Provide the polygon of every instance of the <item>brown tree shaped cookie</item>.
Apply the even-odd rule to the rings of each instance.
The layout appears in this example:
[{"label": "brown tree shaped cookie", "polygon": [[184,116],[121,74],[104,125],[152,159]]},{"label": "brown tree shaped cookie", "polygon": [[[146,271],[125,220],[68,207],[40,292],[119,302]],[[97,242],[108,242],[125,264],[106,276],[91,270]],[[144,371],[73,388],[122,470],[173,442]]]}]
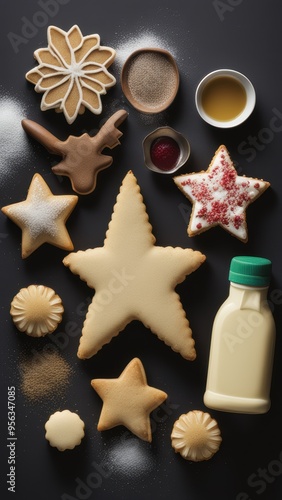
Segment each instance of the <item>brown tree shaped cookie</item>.
[{"label": "brown tree shaped cookie", "polygon": [[124,110],[119,110],[110,117],[101,128],[97,134],[93,137],[86,133],[78,137],[70,135],[66,141],[61,141],[42,126],[31,120],[26,119],[22,120],[23,129],[44,146],[49,152],[63,157],[62,161],[53,167],[52,170],[55,174],[66,176],[70,178],[73,190],[77,193],[85,195],[93,192],[96,186],[97,178],[98,173],[112,164],[113,160],[112,156],[103,154],[102,151],[106,148],[112,149],[120,144],[119,138],[123,135],[118,128],[129,114]]}]

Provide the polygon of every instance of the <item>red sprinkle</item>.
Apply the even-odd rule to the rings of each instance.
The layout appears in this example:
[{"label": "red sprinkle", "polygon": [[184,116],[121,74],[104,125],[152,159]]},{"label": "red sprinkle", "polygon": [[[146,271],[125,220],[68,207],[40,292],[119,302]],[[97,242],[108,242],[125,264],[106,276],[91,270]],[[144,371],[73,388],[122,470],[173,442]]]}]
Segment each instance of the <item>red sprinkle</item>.
[{"label": "red sprinkle", "polygon": [[167,136],[163,136],[156,139],[152,142],[150,151],[151,159],[154,165],[161,170],[168,171],[176,167],[179,159],[180,153],[180,148],[177,142],[172,138]]}]

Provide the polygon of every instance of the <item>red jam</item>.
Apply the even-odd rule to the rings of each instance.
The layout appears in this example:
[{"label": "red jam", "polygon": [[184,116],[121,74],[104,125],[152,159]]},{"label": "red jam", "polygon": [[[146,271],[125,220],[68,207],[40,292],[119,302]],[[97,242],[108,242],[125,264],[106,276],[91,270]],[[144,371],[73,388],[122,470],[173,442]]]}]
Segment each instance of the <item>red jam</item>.
[{"label": "red jam", "polygon": [[168,136],[164,136],[158,138],[153,141],[151,145],[150,152],[151,159],[154,165],[159,169],[165,171],[169,171],[175,168],[178,162],[180,155],[180,148],[177,142],[172,138]]}]

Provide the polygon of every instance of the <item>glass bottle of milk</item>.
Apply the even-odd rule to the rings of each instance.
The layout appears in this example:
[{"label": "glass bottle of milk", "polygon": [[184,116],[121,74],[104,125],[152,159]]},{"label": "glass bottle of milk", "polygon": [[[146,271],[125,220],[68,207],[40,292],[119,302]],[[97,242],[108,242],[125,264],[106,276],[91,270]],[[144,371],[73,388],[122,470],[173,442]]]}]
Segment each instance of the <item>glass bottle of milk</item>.
[{"label": "glass bottle of milk", "polygon": [[207,407],[223,411],[243,413],[266,413],[270,407],[270,390],[276,330],[274,320],[267,301],[267,295],[271,272],[271,262],[267,259],[259,257],[240,256],[232,259],[229,272],[230,290],[229,296],[217,312],[213,326],[206,389],[204,396],[204,402]]}]

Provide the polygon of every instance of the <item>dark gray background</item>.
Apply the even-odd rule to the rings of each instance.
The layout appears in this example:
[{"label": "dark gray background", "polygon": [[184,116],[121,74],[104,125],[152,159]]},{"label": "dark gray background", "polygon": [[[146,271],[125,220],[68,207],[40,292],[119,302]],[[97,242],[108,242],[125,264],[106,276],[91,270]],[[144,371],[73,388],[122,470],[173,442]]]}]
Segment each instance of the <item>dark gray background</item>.
[{"label": "dark gray background", "polygon": [[[60,353],[73,366],[74,372],[63,399],[54,397],[39,404],[30,404],[21,393],[18,364],[23,351],[34,349],[40,352],[49,341],[45,339],[33,340],[16,332],[9,315],[10,301],[20,288],[35,282],[52,286],[62,298],[65,306],[65,316],[57,332],[64,332],[69,320],[81,327],[84,319],[77,307],[93,294],[91,290],[61,264],[66,253],[46,244],[24,261],[20,257],[20,229],[0,213],[1,278],[0,282],[1,366],[1,498],[48,500],[82,498],[139,500],[147,498],[205,500],[211,497],[220,500],[278,500],[282,497],[281,370],[282,259],[281,219],[282,211],[281,143],[282,121],[281,23],[282,7],[278,1],[230,0],[215,2],[204,0],[144,0],[139,2],[124,0],[103,2],[80,0],[56,1],[56,13],[41,15],[45,1],[6,1],[0,20],[2,70],[0,92],[0,194],[1,206],[25,199],[32,175],[39,171],[55,194],[71,193],[69,180],[57,178],[50,170],[56,159],[20,131],[20,119],[26,117],[39,122],[60,138],[97,130],[103,120],[122,107],[130,112],[123,128],[122,145],[113,151],[114,164],[98,176],[97,188],[90,196],[82,197],[67,224],[76,250],[102,245],[117,193],[125,173],[131,168],[138,179],[158,244],[195,248],[206,254],[207,262],[177,288],[192,326],[197,352],[197,360],[189,363],[162,343],[141,324],[134,322],[90,360],[82,362],[76,356],[78,337],[72,338]],[[174,422],[181,414],[193,409],[206,409],[203,403],[212,322],[218,308],[228,294],[228,271],[231,257],[242,254],[252,254],[270,258],[273,263],[273,276],[269,296],[278,329],[271,398],[272,406],[268,414],[259,416],[229,414],[208,410],[218,421],[224,439],[220,451],[208,462],[190,464],[175,454],[170,445],[170,434]],[[70,126],[52,110],[44,113],[40,111],[41,95],[37,95],[23,76],[34,65],[33,50],[46,46],[46,33],[49,23],[67,30],[77,23],[84,34],[100,33],[102,44],[119,49],[135,41],[150,34],[175,55],[181,78],[180,90],[173,106],[163,114],[149,118],[135,111],[124,99],[119,80],[121,65],[116,61],[111,68],[118,81],[103,99],[103,114],[98,117],[87,112]],[[191,157],[181,173],[206,169],[220,144],[226,145],[240,173],[270,181],[272,187],[248,209],[249,243],[243,244],[219,227],[194,238],[188,238],[186,231],[191,205],[175,186],[170,176],[162,176],[148,171],[143,162],[142,139],[159,125],[170,125],[187,137],[191,145]],[[142,442],[120,427],[101,434],[96,429],[101,403],[90,386],[91,377],[117,377],[135,355],[142,360],[150,384],[166,391],[169,396],[168,407],[154,416],[152,445]],[[257,106],[249,120],[234,130],[213,129],[202,121],[195,110],[194,95],[198,81],[209,71],[225,67],[236,69],[246,74],[254,84],[257,94]],[[44,424],[52,412],[66,408],[77,411],[86,424],[86,436],[81,446],[71,452],[60,453],[49,446],[44,437]],[[16,494],[8,493],[6,488],[7,456],[6,397],[8,384],[17,388],[17,437]],[[93,487],[83,492],[85,497],[76,495],[76,479],[93,481]],[[15,51],[8,36],[11,32],[24,38]],[[26,18],[35,29],[25,33]]]}]

